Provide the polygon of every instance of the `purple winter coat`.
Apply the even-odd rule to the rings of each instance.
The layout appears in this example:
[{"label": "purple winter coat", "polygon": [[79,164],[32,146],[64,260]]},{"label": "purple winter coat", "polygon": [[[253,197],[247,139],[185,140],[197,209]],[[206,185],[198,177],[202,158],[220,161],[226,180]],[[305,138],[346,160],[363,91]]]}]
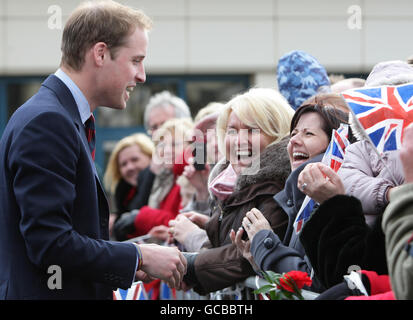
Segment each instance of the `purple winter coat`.
[{"label": "purple winter coat", "polygon": [[[399,151],[388,151],[382,154],[383,161],[380,160],[369,142],[365,141],[357,141],[347,147],[343,164],[338,172],[338,174],[342,180],[347,194],[358,198],[361,202],[367,223],[371,225],[377,216],[383,212],[388,203],[386,192],[388,188],[403,184],[404,180],[403,169],[399,157]],[[385,162],[386,166],[382,163]]]}]

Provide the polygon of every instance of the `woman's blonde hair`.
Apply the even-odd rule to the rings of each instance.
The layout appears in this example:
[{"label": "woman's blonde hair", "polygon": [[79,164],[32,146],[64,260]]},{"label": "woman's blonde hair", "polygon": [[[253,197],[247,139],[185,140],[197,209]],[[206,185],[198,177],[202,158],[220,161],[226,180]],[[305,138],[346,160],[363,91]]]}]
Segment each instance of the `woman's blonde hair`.
[{"label": "woman's blonde hair", "polygon": [[195,124],[205,117],[214,113],[218,112],[223,109],[223,108],[225,105],[224,103],[218,102],[210,102],[204,107],[199,110],[194,119]]},{"label": "woman's blonde hair", "polygon": [[155,133],[153,138],[156,147],[163,139],[161,139],[167,135],[171,135],[172,137],[185,139],[187,134],[194,128],[194,124],[191,118],[174,118],[166,121]]},{"label": "woman's blonde hair", "polygon": [[271,144],[278,142],[284,137],[289,134],[291,120],[295,112],[284,97],[279,92],[274,89],[268,88],[252,88],[246,92],[236,96],[227,103],[217,120],[217,128],[218,146],[220,153],[226,155],[225,138],[228,121],[231,113],[234,112],[241,122],[252,128],[257,128],[261,130],[268,136],[272,138]]},{"label": "woman's blonde hair", "polygon": [[140,148],[141,152],[151,158],[154,150],[154,145],[151,139],[146,135],[142,133],[138,133],[126,137],[120,140],[116,145],[110,156],[104,176],[104,183],[106,188],[111,191],[112,195],[114,193],[118,184],[122,177],[121,177],[119,165],[118,161],[119,153],[124,149],[136,145]]}]

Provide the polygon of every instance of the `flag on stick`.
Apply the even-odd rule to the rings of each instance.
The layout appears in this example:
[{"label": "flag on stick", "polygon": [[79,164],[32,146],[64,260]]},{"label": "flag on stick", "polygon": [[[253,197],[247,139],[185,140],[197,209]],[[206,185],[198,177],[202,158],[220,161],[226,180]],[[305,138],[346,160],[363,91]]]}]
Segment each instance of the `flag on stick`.
[{"label": "flag on stick", "polygon": [[[331,139],[321,162],[325,164],[337,172],[341,166],[344,160],[344,156],[346,147],[350,144],[348,140],[348,125],[342,123],[337,130],[333,130]],[[308,196],[306,196],[297,215],[293,225],[296,233],[299,234],[304,224],[309,218],[313,210],[316,203],[313,199]]]},{"label": "flag on stick", "polygon": [[134,282],[130,288],[125,290],[126,289],[120,289],[120,288],[115,291],[113,291],[113,300],[148,300],[148,298],[142,282],[140,281],[138,282]]},{"label": "flag on stick", "polygon": [[386,86],[370,88],[349,89],[341,94],[347,103],[358,125],[364,132],[358,133],[362,136],[370,140],[380,154],[386,151],[396,150],[400,149],[403,136],[403,131],[413,120],[413,83],[396,86]]}]

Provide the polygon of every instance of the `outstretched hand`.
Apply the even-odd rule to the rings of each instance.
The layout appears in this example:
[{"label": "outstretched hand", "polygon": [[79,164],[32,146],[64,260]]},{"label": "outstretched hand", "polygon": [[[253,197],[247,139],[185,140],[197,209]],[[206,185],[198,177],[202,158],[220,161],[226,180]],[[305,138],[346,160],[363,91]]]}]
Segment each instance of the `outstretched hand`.
[{"label": "outstretched hand", "polygon": [[320,162],[316,163],[311,163],[307,165],[299,175],[297,185],[300,190],[320,204],[332,197],[341,194],[345,194],[345,189],[343,184],[340,178],[336,172],[326,165]]},{"label": "outstretched hand", "polygon": [[147,233],[152,237],[158,239],[162,241],[168,241],[169,239],[169,229],[167,226],[163,225],[157,225],[159,226],[155,226]]},{"label": "outstretched hand", "polygon": [[169,232],[175,240],[182,244],[184,243],[186,238],[188,234],[197,229],[199,229],[199,227],[185,216],[186,215],[180,214],[175,218],[177,219],[171,220],[169,222]]},{"label": "outstretched hand", "polygon": [[205,229],[206,223],[209,221],[210,217],[206,215],[193,211],[189,211],[187,212],[183,212],[182,214],[195,224],[202,229]]},{"label": "outstretched hand", "polygon": [[138,246],[141,250],[143,259],[143,264],[141,268],[147,275],[153,278],[158,278],[165,281],[170,288],[179,288],[186,272],[187,262],[182,253],[175,247],[169,247],[152,244],[142,244]]},{"label": "outstretched hand", "polygon": [[256,264],[250,251],[250,246],[251,244],[249,240],[242,240],[242,237],[245,231],[241,228],[240,227],[236,233],[232,229],[230,233],[230,238],[233,244],[236,245],[237,249],[244,258],[247,259],[254,269],[258,270],[258,266]]}]

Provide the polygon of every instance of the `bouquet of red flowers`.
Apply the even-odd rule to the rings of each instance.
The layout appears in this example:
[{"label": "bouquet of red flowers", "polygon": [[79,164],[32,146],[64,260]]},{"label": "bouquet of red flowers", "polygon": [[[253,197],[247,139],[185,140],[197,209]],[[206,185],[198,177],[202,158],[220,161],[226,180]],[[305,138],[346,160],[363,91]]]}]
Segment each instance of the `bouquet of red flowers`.
[{"label": "bouquet of red flowers", "polygon": [[305,285],[310,286],[312,281],[306,272],[296,271],[292,271],[285,273],[281,274],[275,273],[271,271],[263,272],[263,276],[269,283],[254,291],[255,294],[268,294],[272,300],[277,300],[286,299],[290,300],[297,299],[304,300],[304,299],[301,293],[301,290]]}]

